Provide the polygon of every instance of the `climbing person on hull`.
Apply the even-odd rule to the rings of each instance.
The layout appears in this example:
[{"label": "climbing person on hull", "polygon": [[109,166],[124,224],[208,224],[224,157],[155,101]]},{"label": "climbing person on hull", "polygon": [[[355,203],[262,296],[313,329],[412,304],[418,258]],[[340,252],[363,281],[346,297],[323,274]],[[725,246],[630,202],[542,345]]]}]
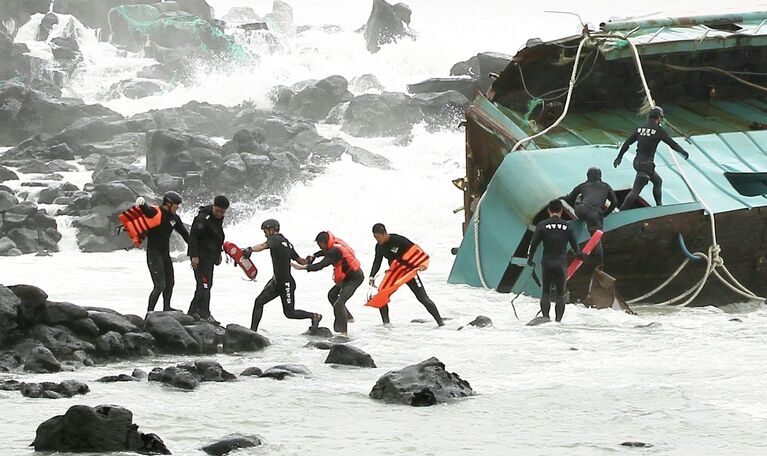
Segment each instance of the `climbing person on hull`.
[{"label": "climbing person on hull", "polygon": [[[610,185],[602,181],[602,174],[600,168],[592,167],[587,170],[587,180],[576,187],[565,197],[565,201],[575,210],[575,214],[580,220],[584,221],[589,232],[593,235],[596,230],[602,230],[604,225],[604,218],[617,208],[617,197]],[[594,250],[598,266],[603,266],[604,256],[601,241]],[[609,201],[610,205],[603,211],[605,204]],[[580,195],[580,200],[576,205],[576,202]]]},{"label": "climbing person on hull", "polygon": [[169,251],[170,237],[174,230],[181,235],[185,242],[189,243],[189,233],[177,213],[178,209],[182,202],[182,198],[180,194],[174,191],[164,193],[161,206],[149,206],[143,197],[139,197],[135,202],[135,206],[140,208],[147,221],[147,225],[150,227],[146,234],[147,241],[146,248],[147,263],[153,283],[153,288],[149,296],[147,312],[155,311],[156,303],[162,293],[163,299],[163,311],[176,310],[171,308],[171,299],[174,286],[174,270]]},{"label": "climbing person on hull", "polygon": [[[377,242],[375,249],[375,258],[371,269],[369,282],[371,286],[374,286],[375,280],[375,276],[380,269],[383,258],[386,258],[391,266],[393,260],[402,260],[411,248],[418,247],[406,237],[393,233],[389,234],[382,223],[377,223],[372,228],[373,236]],[[419,275],[417,275],[406,283],[417,299],[427,310],[435,320],[439,326],[444,326],[444,322],[436,306],[427,294]],[[390,324],[388,304],[379,309],[384,324]],[[426,266],[420,266],[419,270],[424,271]]]},{"label": "climbing person on hull", "polygon": [[[347,336],[347,322],[353,322],[353,318],[345,304],[364,281],[364,275],[361,269],[359,261],[356,257],[354,251],[342,240],[327,231],[322,231],[314,238],[321,250],[307,258],[308,265],[293,264],[294,268],[311,272],[320,270],[333,264],[333,280],[335,284],[328,292],[328,299],[334,310],[335,320],[333,330]],[[314,259],[322,257],[321,262],[313,263]]]},{"label": "climbing person on hull", "polygon": [[223,244],[225,239],[223,228],[223,220],[230,203],[226,196],[220,195],[215,197],[212,205],[202,206],[194,220],[190,232],[188,247],[188,251],[196,282],[195,293],[187,313],[197,319],[202,319],[214,324],[220,324],[211,316],[210,309],[211,290],[213,283],[214,266],[219,265],[222,259]]},{"label": "climbing person on hull", "polygon": [[649,181],[653,183],[653,196],[657,207],[662,205],[662,179],[655,170],[654,160],[658,144],[662,141],[687,160],[690,156],[680,145],[673,140],[660,124],[664,116],[664,112],[661,107],[655,106],[648,112],[648,122],[637,128],[634,132],[623,144],[613,164],[616,168],[621,164],[622,158],[632,143],[637,142],[637,152],[633,164],[637,174],[631,190],[621,206],[620,210],[631,209],[641,191]]},{"label": "climbing person on hull", "polygon": [[550,201],[547,208],[550,217],[537,224],[529,249],[527,262],[529,266],[534,267],[534,255],[539,244],[543,242],[543,251],[541,263],[542,278],[541,276],[542,287],[540,305],[542,315],[545,319],[550,319],[550,293],[553,284],[556,290],[555,313],[556,322],[561,322],[565,309],[565,303],[564,299],[566,286],[567,248],[569,244],[578,257],[585,261],[586,255],[582,254],[577,243],[574,233],[566,221],[562,219],[563,205],[559,199]]},{"label": "climbing person on hull", "polygon": [[296,284],[291,272],[291,259],[301,265],[305,265],[309,263],[297,254],[292,244],[280,232],[280,225],[278,221],[273,219],[268,219],[262,223],[261,228],[266,238],[266,242],[243,249],[244,258],[250,258],[253,252],[258,252],[269,249],[272,261],[274,276],[267,283],[262,291],[255,300],[251,324],[251,330],[257,331],[262,318],[264,305],[278,297],[281,299],[284,315],[290,319],[311,319],[311,328],[317,328],[322,316],[318,313],[312,313],[295,309],[295,296]]}]

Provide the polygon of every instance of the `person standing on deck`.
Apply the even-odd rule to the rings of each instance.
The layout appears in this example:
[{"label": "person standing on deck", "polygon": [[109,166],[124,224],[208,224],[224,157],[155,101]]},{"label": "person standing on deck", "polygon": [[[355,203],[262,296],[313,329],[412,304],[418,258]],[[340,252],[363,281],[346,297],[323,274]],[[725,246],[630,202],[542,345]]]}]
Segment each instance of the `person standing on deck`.
[{"label": "person standing on deck", "polygon": [[[587,180],[576,187],[565,197],[565,201],[575,210],[575,215],[581,220],[585,222],[588,230],[592,235],[597,230],[603,229],[604,218],[617,208],[617,198],[611,186],[601,180],[602,174],[600,169],[596,167],[590,167],[587,172]],[[595,252],[599,266],[603,266],[604,258],[601,242],[597,243]],[[604,211],[603,208],[608,200],[611,205]],[[576,206],[576,200],[580,195],[581,199]]]},{"label": "person standing on deck", "polygon": [[580,250],[573,231],[561,216],[564,208],[562,203],[558,198],[549,202],[547,209],[549,217],[537,224],[529,249],[527,265],[534,267],[534,255],[539,244],[543,242],[543,252],[541,264],[542,280],[542,287],[540,303],[542,316],[548,319],[550,310],[550,294],[551,284],[555,286],[556,290],[555,313],[557,322],[561,322],[565,308],[564,298],[566,286],[567,248],[569,244],[578,257],[583,260],[587,257]]},{"label": "person standing on deck", "polygon": [[653,195],[657,207],[662,205],[662,180],[655,170],[654,158],[658,144],[662,141],[687,160],[690,155],[680,146],[679,146],[660,125],[665,113],[661,107],[655,106],[648,112],[648,122],[637,128],[634,132],[623,144],[613,164],[616,168],[620,165],[623,156],[631,144],[638,141],[636,154],[633,164],[637,174],[632,188],[621,206],[620,210],[630,209],[641,191],[650,180],[653,184]]}]

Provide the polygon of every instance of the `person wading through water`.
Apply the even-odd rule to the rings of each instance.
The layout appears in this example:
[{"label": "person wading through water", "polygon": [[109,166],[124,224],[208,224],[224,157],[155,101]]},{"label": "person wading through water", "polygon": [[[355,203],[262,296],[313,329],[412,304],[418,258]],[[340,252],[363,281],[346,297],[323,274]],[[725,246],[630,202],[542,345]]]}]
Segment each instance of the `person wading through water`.
[{"label": "person wading through water", "polygon": [[[308,265],[293,264],[294,268],[311,272],[320,270],[333,264],[333,280],[335,284],[328,292],[328,299],[333,307],[335,317],[334,330],[346,336],[348,332],[346,324],[354,319],[345,304],[364,281],[364,275],[361,269],[359,261],[356,257],[354,251],[342,240],[327,231],[322,231],[314,238],[321,250],[307,258]],[[321,261],[317,263],[312,262],[319,257],[323,257]]]}]

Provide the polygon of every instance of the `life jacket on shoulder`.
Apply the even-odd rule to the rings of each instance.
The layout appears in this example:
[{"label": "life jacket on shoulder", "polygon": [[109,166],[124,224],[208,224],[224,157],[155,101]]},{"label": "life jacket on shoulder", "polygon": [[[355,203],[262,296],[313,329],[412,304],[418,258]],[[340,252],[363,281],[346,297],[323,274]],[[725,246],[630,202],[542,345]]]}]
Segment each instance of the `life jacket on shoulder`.
[{"label": "life jacket on shoulder", "polygon": [[346,277],[348,273],[360,270],[360,263],[351,247],[350,247],[342,240],[336,237],[328,231],[328,237],[329,237],[327,246],[328,250],[334,247],[339,249],[342,255],[342,258],[334,264],[333,279],[335,283],[341,283]]},{"label": "life jacket on shoulder", "polygon": [[134,206],[121,213],[118,217],[124,229],[128,234],[136,248],[140,247],[143,240],[146,236],[149,230],[160,225],[162,220],[162,209],[158,206],[149,206],[156,210],[155,216],[147,217],[139,206]]}]

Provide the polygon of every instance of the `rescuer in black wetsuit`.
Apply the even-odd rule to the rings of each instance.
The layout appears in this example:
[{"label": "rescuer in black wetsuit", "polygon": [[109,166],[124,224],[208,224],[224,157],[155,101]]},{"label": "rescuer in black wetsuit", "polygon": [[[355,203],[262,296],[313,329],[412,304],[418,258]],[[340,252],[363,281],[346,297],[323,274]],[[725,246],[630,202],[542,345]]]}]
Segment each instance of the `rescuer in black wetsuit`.
[{"label": "rescuer in black wetsuit", "polygon": [[[174,284],[174,270],[169,251],[170,236],[174,230],[180,234],[185,242],[189,243],[189,233],[180,218],[176,213],[182,202],[181,194],[170,190],[163,195],[162,204],[159,208],[161,215],[160,224],[147,232],[147,242],[146,247],[147,263],[153,283],[153,289],[149,296],[147,312],[154,311],[157,302],[161,293],[163,297],[163,311],[175,310],[170,305]],[[136,206],[140,207],[145,216],[151,218],[157,215],[157,209],[148,205],[143,197],[139,197],[136,202]]]},{"label": "rescuer in black wetsuit", "polygon": [[187,313],[191,316],[198,317],[216,325],[220,324],[210,314],[210,304],[214,267],[222,262],[222,253],[225,236],[223,229],[223,220],[230,203],[228,199],[221,194],[215,197],[212,205],[200,207],[198,214],[193,221],[189,236],[188,251],[196,282],[195,293]]},{"label": "rescuer in black wetsuit", "polygon": [[[603,229],[603,219],[608,215],[617,207],[617,198],[612,188],[606,183],[601,180],[601,170],[596,167],[591,167],[587,172],[587,181],[580,184],[576,187],[565,197],[565,201],[574,208],[576,216],[585,222],[588,230],[592,234],[597,230]],[[603,250],[600,241],[594,251],[599,265],[603,265]],[[603,207],[608,200],[610,203],[609,207],[603,211]],[[576,205],[576,199],[581,196],[580,202]]]},{"label": "rescuer in black wetsuit", "polygon": [[[374,285],[375,275],[379,271],[383,258],[386,258],[390,265],[393,260],[400,258],[414,243],[405,237],[397,234],[388,234],[385,227],[382,223],[377,223],[372,227],[373,235],[377,242],[375,249],[375,258],[371,270],[369,282],[372,287]],[[406,283],[418,300],[427,310],[432,316],[440,327],[445,325],[435,304],[429,297],[426,292],[420,277],[418,275]],[[384,324],[390,324],[388,304],[379,309]]]},{"label": "rescuer in black wetsuit", "polygon": [[549,218],[538,223],[531,242],[528,254],[528,265],[534,267],[533,258],[539,243],[543,242],[543,252],[541,264],[542,278],[542,289],[540,303],[542,317],[549,318],[550,304],[550,290],[553,282],[556,289],[556,302],[555,306],[556,322],[561,321],[565,308],[564,298],[566,283],[567,248],[569,244],[579,258],[585,259],[579,248],[573,231],[565,220],[561,218],[563,207],[561,200],[557,199],[551,201],[548,205]]},{"label": "rescuer in black wetsuit", "polygon": [[311,325],[316,328],[322,316],[318,314],[295,309],[295,299],[294,295],[296,287],[295,281],[291,273],[291,259],[302,265],[306,265],[307,261],[299,256],[290,242],[280,232],[280,226],[278,220],[268,219],[262,223],[261,227],[267,239],[264,243],[243,249],[244,258],[249,258],[253,252],[258,252],[269,249],[272,261],[274,276],[267,283],[262,291],[255,300],[252,316],[251,329],[257,332],[263,313],[263,306],[279,296],[281,300],[284,314],[288,319],[311,319]]},{"label": "rescuer in black wetsuit", "polygon": [[613,164],[617,168],[620,164],[623,156],[631,144],[638,141],[636,154],[633,164],[637,174],[632,188],[619,210],[631,209],[637,197],[649,180],[653,183],[653,195],[657,207],[662,205],[662,180],[655,170],[654,160],[657,147],[660,141],[664,142],[675,151],[682,155],[687,161],[689,154],[671,138],[665,130],[661,127],[660,123],[664,115],[662,107],[657,106],[650,109],[648,116],[648,121],[645,125],[638,127],[635,131],[623,144]]},{"label": "rescuer in black wetsuit", "polygon": [[[347,335],[348,322],[353,322],[353,318],[345,304],[364,281],[364,275],[353,251],[346,243],[324,230],[316,236],[315,240],[321,250],[307,258],[308,265],[293,264],[293,268],[306,270],[310,272],[318,271],[330,265],[334,266],[333,280],[336,284],[328,291],[328,299],[334,310],[335,320],[333,329],[343,335]],[[323,257],[321,261],[317,263],[312,262],[319,257]]]}]

